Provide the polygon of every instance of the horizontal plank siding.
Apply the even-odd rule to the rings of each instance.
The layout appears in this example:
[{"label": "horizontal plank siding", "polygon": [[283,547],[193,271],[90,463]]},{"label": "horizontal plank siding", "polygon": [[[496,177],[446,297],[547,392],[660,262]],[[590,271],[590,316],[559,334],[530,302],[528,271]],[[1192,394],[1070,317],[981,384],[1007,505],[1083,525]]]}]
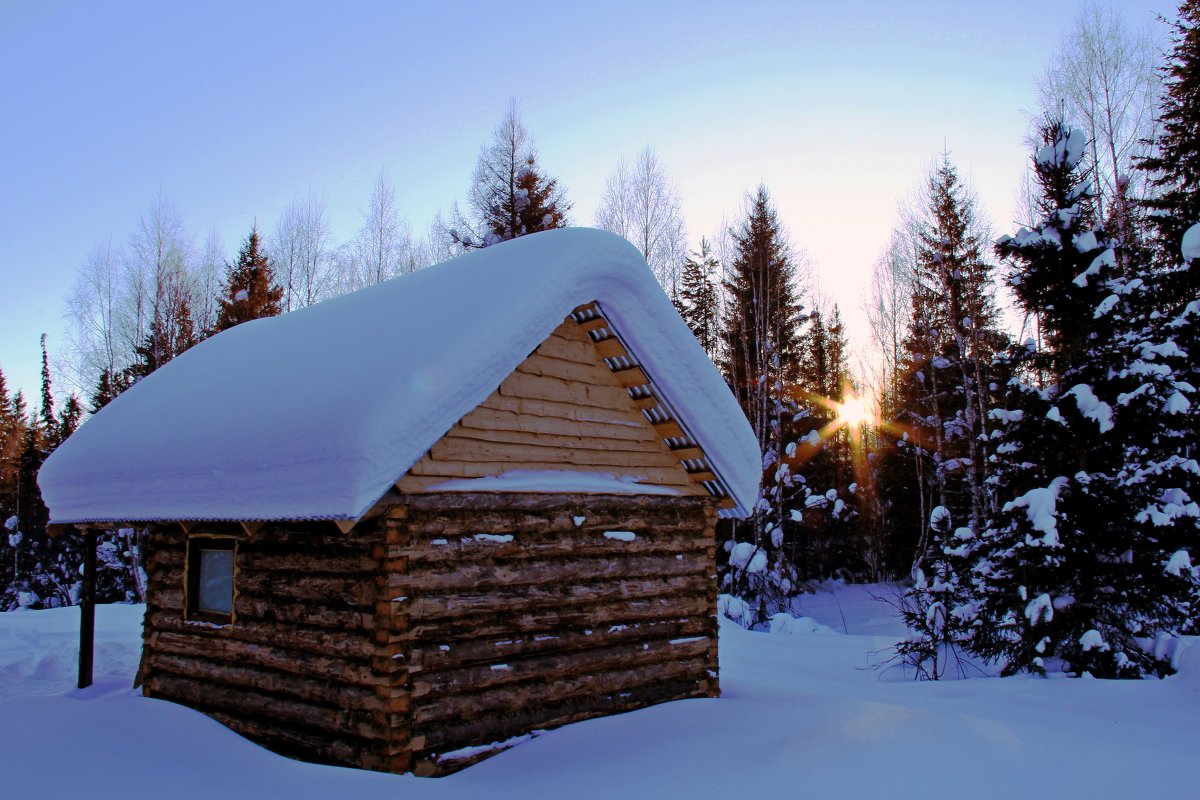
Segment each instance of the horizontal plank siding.
[{"label": "horizontal plank siding", "polygon": [[401,492],[432,491],[444,479],[490,477],[514,470],[560,470],[601,472],[634,479],[641,483],[671,487],[684,494],[706,496],[708,491],[687,477],[686,471],[621,383],[602,360],[594,344],[578,324],[568,318],[502,382],[493,394],[451,428],[397,484]]}]

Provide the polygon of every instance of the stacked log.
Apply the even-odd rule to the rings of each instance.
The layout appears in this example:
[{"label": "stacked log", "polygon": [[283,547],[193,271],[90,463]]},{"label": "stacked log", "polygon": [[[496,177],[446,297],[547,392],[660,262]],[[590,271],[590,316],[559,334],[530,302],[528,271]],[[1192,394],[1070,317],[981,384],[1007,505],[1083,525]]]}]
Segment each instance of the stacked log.
[{"label": "stacked log", "polygon": [[275,523],[249,533],[237,526],[195,526],[191,535],[230,535],[237,541],[233,623],[224,626],[186,620],[183,591],[187,534],[177,525],[161,525],[149,538],[147,565],[149,580],[142,676],[145,694],[195,707],[276,752],[316,762],[426,775],[444,774],[476,762],[521,736],[563,724],[681,698],[718,695],[715,605],[715,497],[677,496],[440,492],[403,495],[378,515],[343,534],[331,523]]},{"label": "stacked log", "polygon": [[191,535],[219,534],[237,539],[234,622],[226,626],[187,620],[184,611],[184,572],[187,534],[177,525],[160,525],[147,539],[148,606],[146,615],[142,677],[145,695],[173,700],[203,711],[244,735],[280,753],[310,761],[379,769],[408,768],[404,747],[394,743],[396,729],[378,668],[381,644],[376,640],[376,601],[382,582],[382,565],[377,557],[383,533],[370,523],[343,535],[332,523],[287,523],[265,526],[249,535],[239,526],[197,525]]},{"label": "stacked log", "polygon": [[414,770],[419,774],[443,774],[470,764],[515,738],[534,731],[674,699],[718,694],[714,571],[716,499],[699,497],[508,493],[439,493],[406,495],[385,522],[388,563],[400,567],[385,577],[397,610],[395,633],[406,641],[408,682],[411,688],[409,741]]}]

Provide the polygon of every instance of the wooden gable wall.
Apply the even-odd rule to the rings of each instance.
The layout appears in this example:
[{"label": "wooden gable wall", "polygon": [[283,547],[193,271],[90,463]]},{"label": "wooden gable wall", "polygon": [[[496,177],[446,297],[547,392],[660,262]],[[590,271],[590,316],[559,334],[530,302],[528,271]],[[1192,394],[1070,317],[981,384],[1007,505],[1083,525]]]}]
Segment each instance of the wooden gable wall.
[{"label": "wooden gable wall", "polygon": [[675,487],[686,495],[708,495],[703,485],[693,480],[597,352],[595,344],[573,319],[568,318],[481,404],[463,417],[396,485],[401,492],[420,492],[449,479],[494,476],[512,470],[558,470],[591,471],[636,478],[641,483]]}]

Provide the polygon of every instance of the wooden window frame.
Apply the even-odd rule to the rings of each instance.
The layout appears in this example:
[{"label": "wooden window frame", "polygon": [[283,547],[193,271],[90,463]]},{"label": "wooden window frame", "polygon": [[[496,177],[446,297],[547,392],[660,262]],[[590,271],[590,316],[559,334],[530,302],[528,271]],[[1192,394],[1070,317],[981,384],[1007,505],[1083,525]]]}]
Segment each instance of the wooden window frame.
[{"label": "wooden window frame", "polygon": [[185,620],[220,625],[233,625],[235,616],[234,610],[227,614],[199,609],[197,606],[200,592],[200,573],[199,554],[201,550],[230,550],[233,554],[233,578],[232,599],[236,604],[237,550],[237,542],[232,536],[201,535],[188,536],[186,545],[185,564]]}]

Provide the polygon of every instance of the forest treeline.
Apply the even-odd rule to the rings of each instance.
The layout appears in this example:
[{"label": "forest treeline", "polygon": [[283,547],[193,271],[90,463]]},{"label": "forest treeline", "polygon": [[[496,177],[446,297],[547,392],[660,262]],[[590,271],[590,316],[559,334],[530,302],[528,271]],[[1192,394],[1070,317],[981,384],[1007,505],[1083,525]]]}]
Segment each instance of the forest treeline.
[{"label": "forest treeline", "polygon": [[[1200,1],[1187,0],[1170,26],[1171,48],[1160,58],[1150,40],[1125,28],[1109,6],[1085,9],[1039,85],[1040,113],[1031,126],[1029,170],[1021,177],[1023,227],[996,239],[947,151],[936,160],[897,222],[863,307],[875,338],[865,368],[852,375],[841,309],[820,300],[808,281],[811,267],[780,221],[766,184],[747,194],[739,220],[689,251],[678,193],[650,147],[615,167],[592,224],[627,237],[640,251],[747,414],[763,454],[762,494],[749,520],[723,523],[718,560],[723,612],[748,627],[764,627],[812,582],[830,578],[905,581],[898,605],[911,631],[896,657],[936,679],[965,651],[1005,662],[1007,670],[1121,676],[1170,673],[1173,637],[1197,626],[1196,385],[1200,280]],[[0,545],[0,608],[72,604],[78,593],[79,557],[73,537],[50,538],[35,481],[36,469],[84,418],[200,340],[246,320],[279,314],[425,267],[459,253],[574,222],[565,187],[545,168],[514,102],[479,155],[464,205],[436,217],[425,236],[415,237],[398,212],[391,182],[380,172],[355,239],[334,247],[320,198],[297,198],[266,235],[253,226],[231,262],[213,236],[197,251],[172,204],[160,196],[143,215],[126,248],[107,244],[88,255],[68,300],[70,342],[55,363],[57,378],[77,390],[56,404],[44,339],[41,395],[36,409],[0,381],[0,517],[8,530]],[[143,582],[138,561],[140,529],[109,533],[101,545],[102,600],[140,599]],[[872,397],[876,410],[866,421],[848,411],[855,396]],[[1005,324],[1000,303],[1008,296],[1021,326]]]}]

